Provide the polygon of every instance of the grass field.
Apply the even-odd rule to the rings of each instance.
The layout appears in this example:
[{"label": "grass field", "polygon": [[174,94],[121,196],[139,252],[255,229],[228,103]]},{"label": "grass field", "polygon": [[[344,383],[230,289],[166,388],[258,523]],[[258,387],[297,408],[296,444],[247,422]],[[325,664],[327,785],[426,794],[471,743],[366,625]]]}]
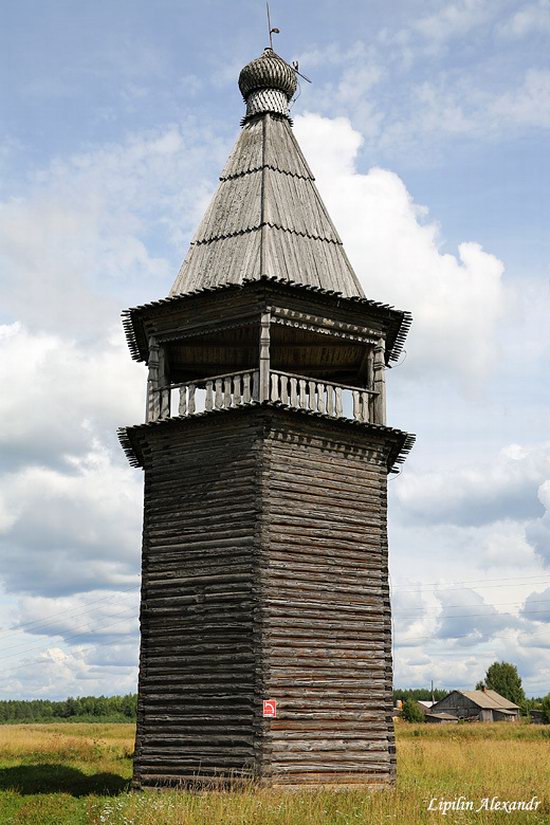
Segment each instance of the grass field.
[{"label": "grass field", "polygon": [[[122,724],[82,724],[6,725],[0,727],[0,825],[347,825],[353,823],[412,825],[419,823],[550,823],[550,727],[506,724],[445,726],[408,725],[401,723],[397,729],[399,776],[397,788],[370,794],[363,791],[321,791],[311,792],[253,791],[200,793],[174,792],[128,793],[134,726]],[[478,807],[482,799],[496,797],[507,801],[529,800],[536,795],[541,802],[536,812],[479,811],[428,811],[429,800],[452,800],[462,795]]]}]

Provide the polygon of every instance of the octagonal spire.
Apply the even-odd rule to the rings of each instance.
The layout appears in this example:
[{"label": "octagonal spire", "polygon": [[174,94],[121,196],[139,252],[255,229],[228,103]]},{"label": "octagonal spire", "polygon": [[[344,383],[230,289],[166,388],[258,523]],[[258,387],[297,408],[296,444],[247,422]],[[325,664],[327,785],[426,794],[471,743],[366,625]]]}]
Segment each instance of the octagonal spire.
[{"label": "octagonal spire", "polygon": [[315,185],[313,176],[293,133],[287,107],[297,87],[296,70],[269,48],[262,55],[246,65],[239,75],[239,87],[247,105],[242,131],[221,175],[220,184],[193,238],[188,254],[172,287],[170,295],[183,294],[202,289],[270,277],[341,293],[347,297],[364,297],[363,289],[345,253],[342,242]]}]

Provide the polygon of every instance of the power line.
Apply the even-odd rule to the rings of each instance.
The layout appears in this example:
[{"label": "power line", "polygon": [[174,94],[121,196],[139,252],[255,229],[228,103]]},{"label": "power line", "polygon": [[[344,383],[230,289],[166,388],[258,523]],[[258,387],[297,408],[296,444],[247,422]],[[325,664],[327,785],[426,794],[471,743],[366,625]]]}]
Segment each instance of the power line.
[{"label": "power line", "polygon": [[[530,580],[544,581],[550,579],[550,575],[533,575],[535,576],[517,577],[502,577],[495,579],[485,579],[481,582],[479,578],[454,582],[447,585],[436,582],[420,583],[412,586],[406,585],[394,585],[393,590],[415,590],[422,589],[434,587],[426,592],[434,592],[440,589],[455,589],[468,584],[475,584],[480,587],[491,586],[513,586],[519,582]],[[512,584],[508,585],[494,584],[487,585],[486,582],[505,582],[509,580]]]},{"label": "power line", "polygon": [[[483,607],[490,608],[497,606],[509,606],[520,605],[525,602],[521,601],[519,602],[511,602],[489,603],[482,605],[472,605],[472,607],[479,608]],[[399,615],[407,615],[418,612],[426,612],[427,608],[423,607],[411,608],[407,610],[396,610],[395,612]],[[540,600],[530,600],[529,604],[550,604],[550,599],[542,599]],[[448,605],[443,605],[443,609],[464,608],[468,606],[464,604]],[[527,613],[532,611],[523,611]]]},{"label": "power line", "polygon": [[114,594],[125,593],[140,588],[140,583],[129,587],[110,592],[110,595],[100,599],[89,602],[87,607],[81,611],[67,614],[66,609],[50,615],[49,619],[39,619],[20,624],[16,627],[0,630],[0,634],[11,633],[16,633],[21,630],[31,627],[44,627],[55,623],[54,618],[61,616],[65,616],[72,618],[87,613],[97,605],[103,602],[112,600]]},{"label": "power line", "polygon": [[[95,628],[66,636],[59,634],[54,634],[62,637],[64,643],[65,642],[88,635],[92,635],[99,630],[106,630],[119,625],[131,618],[137,618],[136,614],[133,612],[131,613],[120,617],[119,620],[113,623],[102,624],[96,625]],[[6,656],[0,656],[0,660],[21,656],[30,651],[36,650],[44,645],[43,640],[37,644],[24,648],[18,650],[14,653],[9,654]],[[14,646],[7,649],[17,649],[18,646]]]},{"label": "power line", "polygon": [[[472,632],[449,637],[438,637],[433,634],[415,639],[407,642],[407,644],[400,644],[397,641],[397,647],[415,647],[420,643],[426,641],[438,641],[447,643],[456,639],[464,639],[471,636]],[[506,638],[509,633],[514,631],[517,628],[506,628],[506,633],[502,634],[498,633],[491,633],[489,638],[485,640],[481,639],[472,643],[471,647],[476,647],[482,644],[490,643],[494,638]],[[463,656],[465,653],[465,649],[463,648],[459,651]]]},{"label": "power line", "polygon": [[[455,614],[448,616],[443,614],[435,618],[440,619],[476,618],[481,617],[486,619],[489,618],[503,618],[510,617],[516,619],[521,617],[512,616],[511,614],[502,613],[491,614],[483,613],[474,614],[470,613],[466,614]],[[533,610],[531,611],[527,610],[523,611],[523,614],[532,614],[539,613],[550,614],[549,608],[541,610]]]}]

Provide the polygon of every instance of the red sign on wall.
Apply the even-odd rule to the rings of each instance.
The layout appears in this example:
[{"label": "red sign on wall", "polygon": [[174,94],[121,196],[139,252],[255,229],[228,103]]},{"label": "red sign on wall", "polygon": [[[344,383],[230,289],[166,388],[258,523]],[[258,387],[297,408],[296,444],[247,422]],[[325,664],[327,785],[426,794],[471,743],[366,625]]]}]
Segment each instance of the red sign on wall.
[{"label": "red sign on wall", "polygon": [[277,701],[273,699],[263,700],[263,717],[276,718],[277,712]]}]

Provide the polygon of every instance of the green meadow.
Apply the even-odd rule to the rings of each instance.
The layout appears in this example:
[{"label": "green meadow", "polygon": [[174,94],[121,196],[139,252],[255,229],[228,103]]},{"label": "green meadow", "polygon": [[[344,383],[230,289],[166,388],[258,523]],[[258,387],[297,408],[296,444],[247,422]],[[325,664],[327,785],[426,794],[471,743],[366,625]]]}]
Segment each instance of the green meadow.
[{"label": "green meadow", "polygon": [[[522,724],[490,724],[439,726],[398,724],[397,730],[399,775],[396,788],[369,793],[363,790],[324,790],[293,792],[278,790],[213,791],[194,793],[185,791],[129,792],[134,726],[130,724],[33,724],[0,726],[0,825],[198,825],[347,825],[353,823],[415,825],[419,823],[550,823],[550,727]],[[497,797],[501,801],[528,801],[535,795],[540,802],[537,810],[523,812],[451,810],[446,814],[437,809],[440,800],[453,800],[462,796],[479,807],[483,799]]]}]

